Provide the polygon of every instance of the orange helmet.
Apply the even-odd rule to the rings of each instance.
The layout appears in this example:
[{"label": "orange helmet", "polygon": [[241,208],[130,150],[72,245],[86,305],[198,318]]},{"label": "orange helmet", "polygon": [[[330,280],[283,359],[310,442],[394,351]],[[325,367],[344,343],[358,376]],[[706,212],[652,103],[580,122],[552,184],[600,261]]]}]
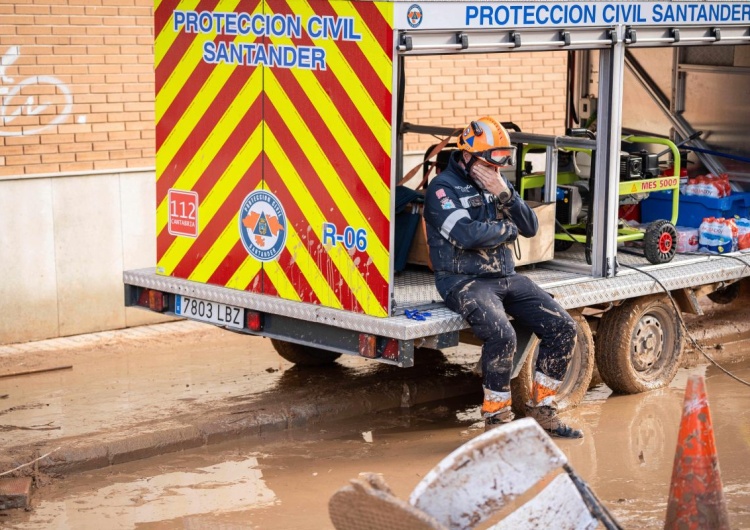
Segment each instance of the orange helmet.
[{"label": "orange helmet", "polygon": [[491,117],[483,117],[470,123],[461,134],[457,142],[459,149],[466,151],[492,165],[499,167],[514,166],[516,147],[511,145],[509,134],[503,126]]}]

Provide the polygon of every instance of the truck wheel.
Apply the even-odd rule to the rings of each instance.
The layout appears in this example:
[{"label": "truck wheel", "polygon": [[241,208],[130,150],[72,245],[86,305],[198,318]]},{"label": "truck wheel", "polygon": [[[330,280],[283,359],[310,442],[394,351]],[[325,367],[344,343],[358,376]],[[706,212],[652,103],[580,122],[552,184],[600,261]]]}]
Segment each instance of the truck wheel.
[{"label": "truck wheel", "polygon": [[658,264],[667,263],[672,260],[676,251],[677,233],[673,224],[666,220],[658,220],[651,223],[647,228],[644,237],[644,253],[649,262],[653,264]]},{"label": "truck wheel", "polygon": [[[594,343],[590,327],[584,316],[579,311],[569,311],[571,315],[578,325],[577,340],[568,371],[557,394],[558,411],[568,410],[577,406],[582,400],[589,387],[595,363],[594,354]],[[527,359],[516,378],[511,380],[511,388],[514,412],[523,416],[526,402],[531,399],[534,373],[538,348],[531,357]]]},{"label": "truck wheel", "polygon": [[284,341],[276,339],[271,339],[272,346],[281,357],[290,362],[298,365],[309,366],[314,366],[328,364],[332,363],[342,355],[339,353],[317,348]]},{"label": "truck wheel", "polygon": [[604,381],[614,392],[626,394],[638,393],[663,387],[670,383],[679,368],[683,351],[683,332],[679,322],[679,316],[667,296],[657,295],[628,300],[621,305],[604,314],[597,330],[596,351],[596,361],[599,373]]},{"label": "truck wheel", "polygon": [[711,301],[717,304],[724,305],[730,304],[736,300],[739,297],[741,289],[741,280],[733,283],[709,293],[707,296]]}]

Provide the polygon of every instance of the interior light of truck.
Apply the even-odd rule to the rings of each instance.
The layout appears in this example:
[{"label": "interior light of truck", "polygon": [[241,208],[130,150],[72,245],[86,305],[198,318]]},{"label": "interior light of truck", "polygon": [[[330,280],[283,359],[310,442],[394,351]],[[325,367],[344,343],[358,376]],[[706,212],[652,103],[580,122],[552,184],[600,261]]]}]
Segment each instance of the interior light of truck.
[{"label": "interior light of truck", "polygon": [[253,331],[257,332],[263,330],[263,322],[262,313],[256,311],[246,310],[246,322],[247,328]]},{"label": "interior light of truck", "polygon": [[368,358],[377,358],[377,337],[374,335],[362,333],[359,336],[359,352],[360,356]]}]

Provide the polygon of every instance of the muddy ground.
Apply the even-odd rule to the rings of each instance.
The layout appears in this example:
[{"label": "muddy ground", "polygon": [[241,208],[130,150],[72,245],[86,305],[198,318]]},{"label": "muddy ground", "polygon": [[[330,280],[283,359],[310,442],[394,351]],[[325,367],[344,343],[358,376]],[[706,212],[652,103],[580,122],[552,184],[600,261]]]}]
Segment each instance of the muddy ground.
[{"label": "muddy ground", "polygon": [[[327,503],[333,493],[363,472],[378,472],[400,498],[405,499],[429,470],[454,449],[483,431],[477,402],[469,399],[456,399],[335,422],[323,422],[294,431],[281,432],[262,440],[237,440],[55,479],[35,494],[33,511],[8,515],[0,524],[16,530],[101,528],[116,529],[331,529]],[[671,387],[636,396],[611,396],[605,388],[592,391],[580,407],[565,417],[585,430],[584,440],[556,440],[573,467],[587,482],[625,528],[656,529],[663,527],[685,382],[689,374],[705,374],[725,492],[732,528],[750,528],[750,469],[746,464],[750,449],[750,393],[714,369],[705,367],[682,369]],[[750,362],[731,365],[734,373],[750,379]]]},{"label": "muddy ground", "polygon": [[[175,447],[166,447],[129,462],[72,472],[38,472],[31,511],[1,513],[0,528],[85,528],[332,528],[326,508],[330,495],[364,470],[380,473],[396,493],[404,499],[427,471],[455,448],[481,432],[479,381],[470,373],[479,353],[472,347],[418,357],[417,368],[405,370],[346,356],[331,369],[301,370],[278,358],[266,340],[228,333],[206,325],[177,323],[42,344],[24,350],[0,349],[0,375],[51,367],[59,370],[0,379],[0,418],[4,447],[36,447],[40,451],[94,441],[112,440],[131,432],[159,428],[187,417],[205,422],[217,417],[241,419],[249,409],[262,408],[269,413],[283,403],[302,402],[312,409],[329,397],[353,402],[344,419],[313,413],[307,421],[290,421],[289,413],[274,429],[236,435],[233,439],[155,456]],[[750,527],[750,469],[746,464],[750,451],[750,390],[694,355],[668,388],[633,396],[614,396],[602,385],[589,392],[583,405],[564,416],[585,431],[584,441],[563,440],[559,444],[574,466],[627,528],[660,528],[663,523],[685,382],[690,373],[706,374],[727,501],[734,528]],[[709,307],[707,316],[690,319],[694,336],[705,343],[705,350],[733,372],[750,380],[749,348],[746,340],[747,308]],[[454,390],[453,399],[420,401],[417,397],[440,396],[446,386]]]}]

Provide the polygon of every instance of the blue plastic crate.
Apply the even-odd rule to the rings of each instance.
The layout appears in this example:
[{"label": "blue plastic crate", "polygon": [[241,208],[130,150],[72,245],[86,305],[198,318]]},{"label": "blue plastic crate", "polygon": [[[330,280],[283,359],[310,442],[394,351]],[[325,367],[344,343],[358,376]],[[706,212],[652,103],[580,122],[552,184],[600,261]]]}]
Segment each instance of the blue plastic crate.
[{"label": "blue plastic crate", "polygon": [[[698,228],[705,217],[721,217],[728,218],[736,216],[748,218],[750,214],[750,192],[733,192],[730,196],[722,198],[716,198],[693,195],[680,195],[677,225]],[[641,222],[646,223],[660,219],[671,219],[672,209],[672,190],[650,193],[649,197],[641,202]]]}]

